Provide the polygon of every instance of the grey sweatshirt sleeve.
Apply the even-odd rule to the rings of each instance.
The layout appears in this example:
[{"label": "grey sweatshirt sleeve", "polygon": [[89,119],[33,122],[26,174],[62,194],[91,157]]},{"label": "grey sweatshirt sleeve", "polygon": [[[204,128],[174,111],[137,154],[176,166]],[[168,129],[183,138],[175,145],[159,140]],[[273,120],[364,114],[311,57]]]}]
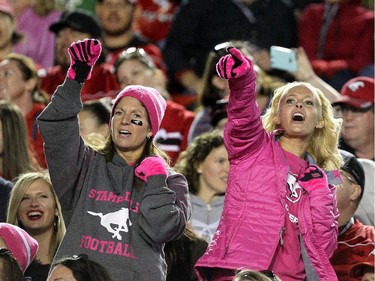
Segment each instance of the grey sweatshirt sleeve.
[{"label": "grey sweatshirt sleeve", "polygon": [[64,214],[64,218],[68,224],[71,216],[65,218],[66,212],[70,213],[76,202],[79,189],[82,187],[83,177],[87,168],[85,164],[93,153],[84,144],[80,136],[78,119],[77,114],[82,110],[82,103],[80,98],[81,84],[73,80],[67,78],[63,84],[57,87],[50,103],[38,117],[39,129],[44,140],[44,147],[49,171],[54,188],[59,198]]},{"label": "grey sweatshirt sleeve", "polygon": [[191,209],[189,198],[188,187],[186,179],[180,174],[174,172],[166,179],[162,176],[151,176],[146,184],[146,191],[143,198],[140,210],[141,214],[139,220],[140,235],[147,241],[155,243],[165,243],[179,238],[186,226],[187,221],[190,219]]}]

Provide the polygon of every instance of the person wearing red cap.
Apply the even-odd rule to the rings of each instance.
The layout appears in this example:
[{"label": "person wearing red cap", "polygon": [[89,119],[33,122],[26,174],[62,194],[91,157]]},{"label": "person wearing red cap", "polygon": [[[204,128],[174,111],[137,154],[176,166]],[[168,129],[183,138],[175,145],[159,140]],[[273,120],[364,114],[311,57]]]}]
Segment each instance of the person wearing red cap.
[{"label": "person wearing red cap", "polygon": [[101,52],[101,43],[95,39],[86,39],[72,43],[68,50],[71,62],[65,82],[57,88],[50,103],[38,117],[40,130],[44,139],[47,163],[53,184],[60,201],[67,226],[67,231],[54,259],[79,253],[86,254],[94,261],[100,263],[107,268],[114,280],[136,281],[147,280],[165,281],[167,270],[163,248],[165,243],[175,240],[183,233],[191,213],[188,196],[188,188],[186,180],[181,174],[175,172],[167,163],[167,156],[153,144],[153,139],[159,129],[166,107],[166,101],[156,89],[138,85],[127,86],[115,97],[110,115],[110,132],[103,147],[87,147],[79,133],[79,124],[77,116],[82,109],[82,103],[80,93],[85,81],[91,78],[91,71]]},{"label": "person wearing red cap", "polygon": [[350,80],[341,88],[341,96],[332,103],[336,110],[337,116],[343,118],[342,130],[340,148],[349,151],[359,158],[374,160],[375,151],[374,150],[374,79],[372,78],[359,76]]},{"label": "person wearing red cap", "polygon": [[9,250],[18,263],[22,271],[25,272],[28,267],[35,257],[39,247],[38,242],[27,233],[26,231],[19,227],[8,223],[0,223],[0,248],[5,248]]},{"label": "person wearing red cap", "polygon": [[358,76],[365,76],[374,77],[374,13],[373,9],[366,9],[363,5],[362,0],[325,0],[317,3],[306,6],[301,15],[298,27],[298,45],[304,48],[316,74],[329,84],[334,88],[339,91],[348,80]]}]

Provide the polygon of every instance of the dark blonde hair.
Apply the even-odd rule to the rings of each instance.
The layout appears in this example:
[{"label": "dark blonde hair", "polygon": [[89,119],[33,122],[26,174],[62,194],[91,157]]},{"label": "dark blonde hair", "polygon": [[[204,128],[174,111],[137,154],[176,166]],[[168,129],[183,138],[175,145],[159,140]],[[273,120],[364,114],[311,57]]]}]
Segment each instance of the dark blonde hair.
[{"label": "dark blonde hair", "polygon": [[195,138],[192,143],[190,143],[186,150],[182,152],[177,162],[174,167],[175,170],[179,172],[185,176],[189,187],[189,191],[193,194],[197,194],[199,190],[199,174],[197,170],[198,165],[202,163],[210,153],[214,149],[220,147],[224,145],[224,139],[222,134],[215,130],[213,131],[205,132]]}]

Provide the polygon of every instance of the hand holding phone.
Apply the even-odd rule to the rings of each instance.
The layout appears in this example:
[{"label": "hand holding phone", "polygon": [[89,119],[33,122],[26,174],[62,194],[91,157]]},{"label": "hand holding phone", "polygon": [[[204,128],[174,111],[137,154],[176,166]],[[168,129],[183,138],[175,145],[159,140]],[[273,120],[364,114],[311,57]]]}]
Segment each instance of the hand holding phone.
[{"label": "hand holding phone", "polygon": [[271,46],[270,51],[271,64],[272,68],[277,69],[278,69],[290,72],[295,72],[297,69],[297,56],[295,51],[291,49],[278,46]]}]

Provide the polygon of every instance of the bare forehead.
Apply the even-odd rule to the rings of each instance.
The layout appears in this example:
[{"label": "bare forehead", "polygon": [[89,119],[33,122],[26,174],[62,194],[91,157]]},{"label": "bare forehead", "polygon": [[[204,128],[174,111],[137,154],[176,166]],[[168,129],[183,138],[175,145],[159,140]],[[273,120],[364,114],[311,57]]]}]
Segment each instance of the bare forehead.
[{"label": "bare forehead", "polygon": [[308,87],[303,85],[299,85],[291,88],[284,93],[283,97],[287,97],[292,96],[304,98],[306,97],[310,97],[316,99],[318,99],[319,98],[317,93],[318,92],[314,91]]}]

